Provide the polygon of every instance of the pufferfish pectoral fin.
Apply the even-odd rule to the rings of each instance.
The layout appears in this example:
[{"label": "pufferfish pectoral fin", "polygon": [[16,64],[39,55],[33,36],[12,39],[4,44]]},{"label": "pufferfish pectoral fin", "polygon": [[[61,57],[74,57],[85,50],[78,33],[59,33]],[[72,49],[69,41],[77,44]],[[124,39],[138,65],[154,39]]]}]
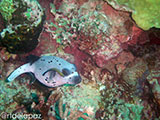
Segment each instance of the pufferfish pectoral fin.
[{"label": "pufferfish pectoral fin", "polygon": [[56,71],[51,71],[49,78],[50,80],[56,76]]},{"label": "pufferfish pectoral fin", "polygon": [[52,77],[54,77],[56,74],[56,72],[63,77],[64,77],[63,73],[59,71],[59,70],[55,68],[52,68],[46,71],[42,74],[43,76],[48,72],[52,71],[51,76]]},{"label": "pufferfish pectoral fin", "polygon": [[25,74],[28,74],[30,76],[31,80],[30,79],[30,84],[33,84],[36,80],[36,78],[34,74],[35,73],[29,72]]}]

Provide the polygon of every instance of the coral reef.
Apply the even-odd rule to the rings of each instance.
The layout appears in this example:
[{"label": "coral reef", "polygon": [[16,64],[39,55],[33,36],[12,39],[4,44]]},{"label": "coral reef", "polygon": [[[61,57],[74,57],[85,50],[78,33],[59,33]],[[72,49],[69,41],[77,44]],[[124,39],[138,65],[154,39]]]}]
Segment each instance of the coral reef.
[{"label": "coral reef", "polygon": [[[42,25],[44,20],[44,15],[43,10],[40,5],[36,0],[30,1],[16,0],[18,1],[11,1],[5,2],[5,0],[1,1],[1,5],[3,5],[3,3],[6,5],[10,5],[9,8],[6,6],[4,6],[4,10],[2,12],[2,17],[3,15],[4,19],[7,19],[5,28],[1,31],[0,36],[1,34],[0,40],[1,38],[0,42],[2,45],[2,46],[6,47],[9,52],[14,53],[22,53],[27,52],[32,50],[37,46],[38,42],[38,37],[42,29]],[[10,11],[9,14],[5,12],[6,9]],[[14,10],[11,9],[13,6]]]},{"label": "coral reef", "polygon": [[160,19],[159,12],[160,12],[159,7],[160,1],[151,0],[145,1],[147,0],[140,0],[142,1],[136,0],[105,0],[115,8],[121,10],[129,11],[132,12],[132,17],[135,21],[137,25],[141,28],[145,30],[147,30],[153,27],[160,28],[160,22],[158,21],[160,21],[159,17]]},{"label": "coral reef", "polygon": [[[51,11],[50,11],[55,18],[55,21],[51,22],[46,22],[44,26],[45,26],[45,31],[46,31],[51,35],[53,39],[56,39],[56,42],[65,45],[72,44],[70,45],[75,46],[78,44],[80,50],[86,52],[93,57],[94,60],[99,67],[103,67],[104,65],[108,60],[113,58],[117,56],[123,50],[121,46],[122,44],[130,41],[130,37],[133,31],[134,32],[135,31],[130,28],[134,25],[133,24],[128,18],[128,14],[122,14],[116,13],[109,15],[111,14],[103,11],[107,9],[112,10],[106,3],[101,1],[101,2],[89,0],[90,1],[86,2],[80,6],[76,2],[72,1],[73,2],[63,1],[60,6],[57,10],[53,3],[50,5],[51,9]],[[123,27],[127,21],[130,26],[129,27],[129,28],[127,28]],[[115,21],[118,17],[119,21]],[[127,29],[131,29],[128,32]],[[93,6],[91,7],[87,8],[89,7],[87,6]],[[105,4],[106,6],[102,5]]]},{"label": "coral reef", "polygon": [[[68,1],[64,1],[58,10],[56,10],[54,4],[50,4],[51,9],[51,13],[55,16],[55,23],[46,23],[46,31],[50,32],[52,34],[53,38],[55,38],[58,43],[62,43],[62,39],[63,41],[65,40],[70,41],[71,39],[71,37],[76,38],[76,34],[81,31],[86,35],[95,36],[96,36],[102,32],[103,34],[107,34],[109,31],[109,21],[107,17],[104,13],[101,13],[97,11],[90,10],[89,13],[86,14],[87,10],[86,6],[89,4],[86,4],[82,6],[78,9],[78,7],[76,4],[72,3],[71,2],[68,6]],[[58,13],[63,13],[63,15]]]},{"label": "coral reef", "polygon": [[29,90],[26,86],[27,85],[23,85],[17,82],[9,83],[5,83],[4,81],[0,80],[0,90],[1,88],[0,95],[0,105],[1,105],[0,109],[0,113],[4,112],[9,113],[15,112],[16,110],[17,109],[18,109],[28,104],[29,105],[31,104],[33,99],[32,98],[32,93],[33,93],[37,92],[33,90]]},{"label": "coral reef", "polygon": [[[107,90],[103,95],[107,97],[104,97],[104,100],[103,107],[104,105],[103,112],[104,110],[103,115],[104,113],[103,117],[100,118],[103,119],[107,119],[105,120],[116,119],[122,120],[125,119],[123,120],[132,119],[141,120],[141,113],[144,107],[142,106],[140,100],[141,102],[141,100],[137,98],[132,98],[134,99],[132,103],[130,102],[128,102],[123,99],[122,98],[123,95],[124,89],[122,88],[123,87],[117,84],[113,84],[116,86],[114,88],[110,87],[111,88],[106,88]],[[123,92],[119,92],[122,91],[123,91]],[[118,90],[119,89],[121,90]]]},{"label": "coral reef", "polygon": [[[0,20],[1,39],[0,43],[0,99],[0,112],[4,112],[13,114],[19,112],[27,114],[41,114],[41,119],[48,120],[128,120],[156,120],[160,119],[160,45],[159,29],[153,28],[147,31],[144,31],[136,26],[137,25],[145,30],[154,27],[158,27],[152,20],[157,11],[155,6],[155,14],[150,15],[149,10],[155,3],[151,1],[139,1],[147,6],[151,3],[146,11],[140,6],[137,13],[137,0],[129,1],[131,0],[77,0],[37,0],[17,0],[13,1],[11,0],[6,6],[12,3],[15,5],[9,8],[0,9],[2,16]],[[81,83],[77,85],[65,85],[53,88],[46,87],[37,80],[32,82],[28,75],[24,75],[20,76],[10,83],[5,82],[6,77],[14,70],[25,63],[25,57],[31,54],[39,56],[48,55],[52,55],[60,57],[71,63],[76,65],[78,72],[82,79]],[[20,54],[12,54],[9,52],[25,52],[17,47],[16,50],[8,47],[16,45],[20,46],[20,44],[15,44],[18,36],[23,34],[24,40],[28,42],[33,39],[38,42],[32,47],[33,51],[27,50],[28,53]],[[13,44],[8,44],[8,37],[15,38]],[[25,45],[23,49],[28,45],[19,40],[22,46]],[[42,27],[44,12],[46,16],[46,18]],[[135,22],[132,19],[129,12],[132,12],[132,16],[134,16]],[[6,0],[1,0],[0,5],[5,1],[7,4]],[[140,16],[145,12],[146,17]],[[6,10],[10,14],[4,14]],[[148,21],[143,24],[141,22],[146,21],[146,18]],[[18,1],[16,6],[14,1]],[[28,37],[28,32],[32,35]],[[115,7],[117,11],[111,7]],[[36,48],[35,47],[37,43],[39,43]],[[126,2],[129,4],[122,4]],[[22,5],[19,3],[26,3]],[[17,19],[21,16],[20,20]],[[139,15],[138,21],[136,20]],[[111,6],[107,2],[113,5]]]},{"label": "coral reef", "polygon": [[[95,115],[95,113],[99,108],[99,103],[101,100],[101,96],[99,90],[92,85],[88,85],[82,84],[83,85],[79,86],[76,88],[70,86],[66,86],[61,88],[62,96],[59,100],[58,103],[52,105],[51,108],[55,109],[54,110],[50,110],[48,114],[56,116],[55,115],[57,114],[56,118],[67,119],[76,119],[80,118],[91,119],[91,118],[93,119]],[[57,106],[58,104],[58,108],[56,108]],[[56,113],[58,110],[58,114]],[[52,107],[54,106],[55,108]]]}]

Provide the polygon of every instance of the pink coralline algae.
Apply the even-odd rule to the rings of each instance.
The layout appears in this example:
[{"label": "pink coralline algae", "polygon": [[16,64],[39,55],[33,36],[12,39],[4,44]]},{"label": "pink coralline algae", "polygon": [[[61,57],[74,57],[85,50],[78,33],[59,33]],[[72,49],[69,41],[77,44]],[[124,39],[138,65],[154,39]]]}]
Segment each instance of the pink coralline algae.
[{"label": "pink coralline algae", "polygon": [[[138,42],[142,44],[144,44],[148,39],[146,33],[141,30],[138,28],[136,28],[134,23],[128,18],[129,14],[125,13],[118,12],[113,9],[105,3],[99,2],[104,5],[102,5],[102,10],[98,10],[96,11],[97,13],[100,17],[100,21],[96,21],[104,23],[103,26],[105,26],[106,31],[98,33],[98,32],[93,34],[92,29],[88,29],[88,31],[75,31],[76,37],[71,39],[71,44],[78,43],[79,47],[77,48],[79,49],[92,56],[92,57],[95,62],[99,67],[103,67],[107,62],[109,60],[113,58],[118,56],[123,50],[126,47],[131,44],[135,44]],[[88,2],[83,4],[84,6],[88,4],[94,4],[94,6],[98,6],[98,2]],[[97,16],[92,15],[89,19],[89,21],[94,22],[94,20]],[[100,24],[96,26],[99,27],[100,32],[101,31]],[[89,10],[91,13],[93,8]],[[82,11],[81,15],[85,14]],[[85,34],[85,32],[88,32],[88,35]],[[84,25],[85,27],[85,22]]]},{"label": "pink coralline algae", "polygon": [[[73,46],[74,46],[75,43],[78,43],[77,49],[79,49],[92,56],[93,59],[99,67],[103,67],[106,62],[111,59],[115,57],[121,52],[123,51],[123,45],[121,45],[125,43],[128,44],[127,42],[132,40],[132,36],[133,32],[132,28],[134,25],[130,19],[128,17],[129,14],[124,13],[126,14],[119,13],[113,9],[106,3],[101,1],[102,2],[90,2],[92,1],[85,2],[80,6],[76,2],[72,1],[67,3],[71,5],[70,6],[66,5],[66,3],[66,1],[63,1],[58,11],[52,4],[52,8],[51,10],[53,17],[54,15],[55,21],[52,23],[45,22],[45,31],[49,33],[52,38],[57,40],[56,41],[59,43],[67,45],[68,43]],[[102,9],[98,9],[98,4],[103,4]],[[89,5],[94,6],[89,8],[87,12],[87,7],[85,6]],[[106,11],[113,11],[112,14]],[[66,10],[64,9],[67,9],[71,12],[65,11]],[[127,28],[126,23],[129,24]],[[96,9],[96,11],[92,10]],[[87,14],[89,15],[84,15]]]}]

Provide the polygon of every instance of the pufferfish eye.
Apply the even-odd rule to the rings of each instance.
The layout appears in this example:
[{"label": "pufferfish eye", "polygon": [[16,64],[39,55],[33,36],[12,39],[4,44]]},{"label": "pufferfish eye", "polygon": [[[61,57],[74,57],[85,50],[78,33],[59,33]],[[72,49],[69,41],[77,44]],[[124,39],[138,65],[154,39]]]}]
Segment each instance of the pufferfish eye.
[{"label": "pufferfish eye", "polygon": [[64,76],[68,76],[70,73],[71,72],[67,69],[66,68],[62,69],[62,72]]}]

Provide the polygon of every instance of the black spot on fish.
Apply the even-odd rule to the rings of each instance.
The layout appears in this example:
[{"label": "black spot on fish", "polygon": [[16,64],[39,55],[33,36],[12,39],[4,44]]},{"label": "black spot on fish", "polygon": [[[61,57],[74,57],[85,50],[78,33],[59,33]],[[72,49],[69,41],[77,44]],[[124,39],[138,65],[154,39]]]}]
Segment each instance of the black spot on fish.
[{"label": "black spot on fish", "polygon": [[52,62],[52,61],[53,60],[49,61]]},{"label": "black spot on fish", "polygon": [[71,79],[71,77],[68,78]]},{"label": "black spot on fish", "polygon": [[57,82],[52,82],[53,84]]},{"label": "black spot on fish", "polygon": [[41,70],[41,68],[38,69]]},{"label": "black spot on fish", "polygon": [[41,61],[45,61],[45,59],[41,59]]},{"label": "black spot on fish", "polygon": [[45,80],[46,81],[48,82],[48,77],[46,77]]},{"label": "black spot on fish", "polygon": [[61,65],[61,63],[58,64]]},{"label": "black spot on fish", "polygon": [[59,61],[57,60],[56,60],[57,62]]}]

